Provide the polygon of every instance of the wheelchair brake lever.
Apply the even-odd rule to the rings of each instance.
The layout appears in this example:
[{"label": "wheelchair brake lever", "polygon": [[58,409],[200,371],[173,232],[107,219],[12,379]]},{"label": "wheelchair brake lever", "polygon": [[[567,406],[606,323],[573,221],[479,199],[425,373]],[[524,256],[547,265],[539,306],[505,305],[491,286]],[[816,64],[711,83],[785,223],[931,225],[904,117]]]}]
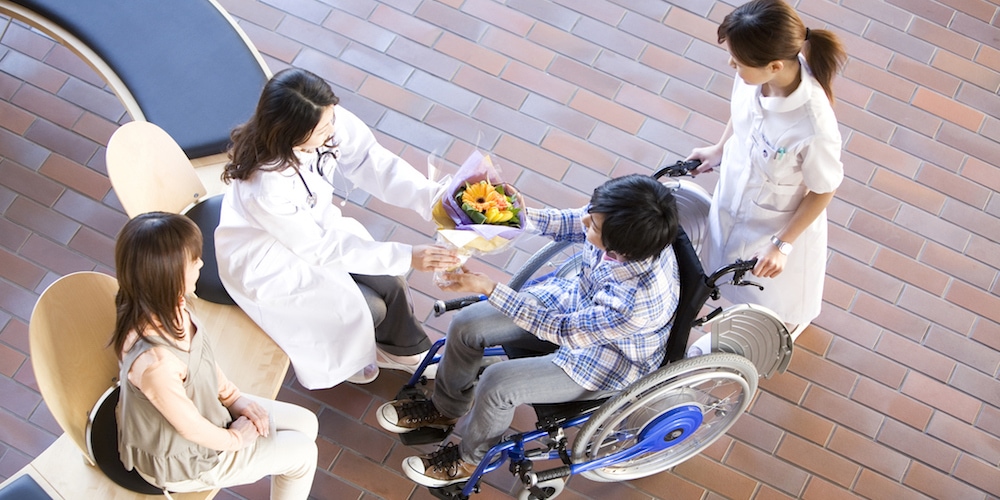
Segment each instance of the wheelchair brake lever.
[{"label": "wheelchair brake lever", "polygon": [[764,286],[756,282],[745,280],[740,279],[739,281],[734,281],[733,285],[740,286],[753,286],[757,288],[762,291],[764,290]]}]

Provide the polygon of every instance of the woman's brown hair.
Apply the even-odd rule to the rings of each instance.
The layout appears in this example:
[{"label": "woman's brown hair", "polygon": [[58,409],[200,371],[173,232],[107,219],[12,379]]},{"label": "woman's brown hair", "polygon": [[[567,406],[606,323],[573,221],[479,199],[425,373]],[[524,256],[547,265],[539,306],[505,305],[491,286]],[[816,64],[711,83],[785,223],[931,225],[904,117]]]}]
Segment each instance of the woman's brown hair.
[{"label": "woman's brown hair", "polygon": [[323,112],[327,107],[338,104],[339,100],[330,87],[322,78],[308,71],[296,68],[288,68],[274,75],[265,85],[254,114],[249,121],[235,128],[231,134],[232,145],[229,152],[229,161],[224,168],[222,180],[227,183],[234,179],[247,180],[255,171],[270,169],[282,170],[290,165],[297,167],[298,163],[292,148],[305,142],[319,123]]},{"label": "woman's brown hair", "polygon": [[823,29],[807,29],[793,8],[782,0],[754,0],[738,7],[724,18],[717,31],[719,44],[729,41],[729,49],[732,57],[742,64],[757,68],[763,67],[774,61],[795,60],[800,52],[804,55],[809,68],[824,90],[829,100],[833,102],[832,78],[846,60],[846,53],[839,39],[833,32]]},{"label": "woman's brown hair", "polygon": [[185,290],[185,273],[187,264],[201,257],[202,235],[198,227],[186,216],[162,212],[150,212],[138,216],[127,222],[119,234],[115,249],[115,263],[119,289],[116,298],[117,317],[111,343],[120,359],[128,335],[132,330],[142,334],[151,330],[167,341],[179,340],[185,335],[180,306]]}]

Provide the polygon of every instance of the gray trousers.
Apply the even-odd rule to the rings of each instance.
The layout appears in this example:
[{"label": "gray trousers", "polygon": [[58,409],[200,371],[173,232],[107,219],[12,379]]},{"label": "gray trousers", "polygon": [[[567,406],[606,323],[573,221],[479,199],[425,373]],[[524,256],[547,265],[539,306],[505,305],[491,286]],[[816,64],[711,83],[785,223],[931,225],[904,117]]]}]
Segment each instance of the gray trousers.
[{"label": "gray trousers", "polygon": [[463,459],[472,463],[478,463],[493,445],[498,443],[511,424],[517,406],[530,403],[558,403],[579,400],[596,399],[610,395],[616,391],[590,391],[577,384],[558,366],[552,362],[554,355],[509,360],[489,365],[476,383],[476,378],[483,361],[484,348],[519,339],[534,338],[531,333],[515,325],[513,321],[485,301],[467,307],[458,312],[450,324],[443,358],[438,368],[432,400],[441,413],[452,418],[462,417],[456,429],[462,437],[460,448]]},{"label": "gray trousers", "polygon": [[420,321],[415,317],[406,282],[401,276],[377,276],[352,274],[351,276],[358,285],[372,313],[375,330],[375,339],[380,349],[392,355],[403,356],[418,354],[428,350],[432,345]]}]

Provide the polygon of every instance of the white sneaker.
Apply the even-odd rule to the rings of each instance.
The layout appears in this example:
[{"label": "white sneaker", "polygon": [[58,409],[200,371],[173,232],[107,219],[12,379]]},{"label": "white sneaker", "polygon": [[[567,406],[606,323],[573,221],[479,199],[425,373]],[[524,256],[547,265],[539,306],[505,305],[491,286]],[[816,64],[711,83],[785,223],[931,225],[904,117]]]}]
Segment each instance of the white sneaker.
[{"label": "white sneaker", "polygon": [[[376,362],[378,367],[388,369],[401,370],[413,374],[419,366],[428,351],[413,355],[405,356],[398,356],[387,353],[377,347],[376,352]],[[423,374],[428,379],[435,379],[437,368],[437,364],[432,364],[427,367]]]},{"label": "white sneaker", "polygon": [[367,384],[373,382],[378,376],[380,372],[378,364],[370,364],[360,371],[347,379],[347,382],[355,384]]}]

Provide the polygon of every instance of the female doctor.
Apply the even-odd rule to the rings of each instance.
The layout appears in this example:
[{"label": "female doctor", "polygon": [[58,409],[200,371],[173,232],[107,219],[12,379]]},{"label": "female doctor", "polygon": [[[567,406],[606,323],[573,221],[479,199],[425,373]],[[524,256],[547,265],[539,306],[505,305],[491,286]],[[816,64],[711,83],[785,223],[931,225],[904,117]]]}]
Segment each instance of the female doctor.
[{"label": "female doctor", "polygon": [[427,179],[413,167],[378,144],[369,128],[357,117],[338,105],[339,100],[325,81],[308,71],[291,67],[274,75],[264,88],[254,115],[232,133],[233,147],[222,177],[228,186],[215,236],[220,278],[237,304],[288,354],[299,382],[308,389],[328,388],[345,380],[364,384],[375,379],[379,366],[414,370],[431,343],[414,314],[403,274],[412,269],[431,271],[452,268],[460,262],[453,251],[434,245],[413,246],[401,243],[375,241],[358,220],[344,216],[334,200],[333,180],[335,172],[357,187],[390,204],[414,210],[427,220],[444,187]]},{"label": "female doctor", "polygon": [[702,160],[698,173],[721,168],[710,211],[710,228],[706,267],[713,270],[737,259],[759,258],[752,274],[765,278],[763,292],[753,287],[724,287],[726,298],[735,303],[756,303],[773,310],[782,318],[795,338],[820,312],[827,256],[827,228],[826,209],[843,177],[840,134],[832,106],[832,77],[847,56],[833,32],[807,29],[795,11],[782,0],[755,0],[742,5],[726,16],[718,29],[719,43],[727,43],[730,64],[737,71],[731,101],[731,117],[720,141],[712,146],[694,149],[688,159]]}]

